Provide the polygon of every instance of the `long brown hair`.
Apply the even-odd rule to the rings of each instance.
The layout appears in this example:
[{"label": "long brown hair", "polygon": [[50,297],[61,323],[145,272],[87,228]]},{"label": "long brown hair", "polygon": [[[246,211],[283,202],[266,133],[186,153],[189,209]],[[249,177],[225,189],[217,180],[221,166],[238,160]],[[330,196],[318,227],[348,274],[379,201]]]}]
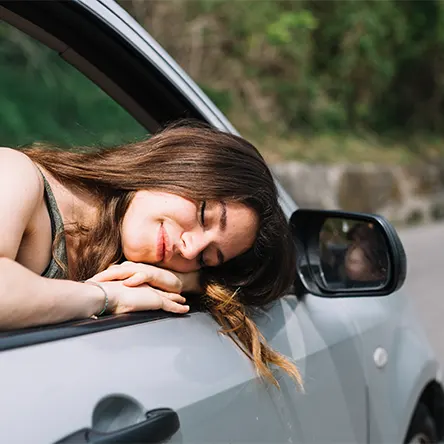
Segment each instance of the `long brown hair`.
[{"label": "long brown hair", "polygon": [[100,220],[91,230],[78,229],[77,262],[68,266],[68,277],[77,280],[86,279],[122,259],[120,227],[123,217],[136,191],[146,189],[162,190],[196,200],[219,200],[239,202],[255,210],[259,218],[259,231],[253,246],[249,251],[216,268],[202,269],[202,282],[205,292],[200,301],[222,327],[222,332],[229,334],[253,362],[259,375],[278,385],[277,381],[270,369],[270,364],[280,367],[302,385],[300,374],[293,363],[270,348],[249,315],[248,306],[261,307],[279,298],[292,284],[295,274],[295,251],[285,216],[278,202],[278,193],[270,171],[257,149],[243,138],[214,129],[202,124],[184,122],[171,125],[146,140],[92,153],[52,150],[43,147],[26,149],[25,153],[33,160],[45,168],[59,181],[70,188],[90,192],[100,203]]}]

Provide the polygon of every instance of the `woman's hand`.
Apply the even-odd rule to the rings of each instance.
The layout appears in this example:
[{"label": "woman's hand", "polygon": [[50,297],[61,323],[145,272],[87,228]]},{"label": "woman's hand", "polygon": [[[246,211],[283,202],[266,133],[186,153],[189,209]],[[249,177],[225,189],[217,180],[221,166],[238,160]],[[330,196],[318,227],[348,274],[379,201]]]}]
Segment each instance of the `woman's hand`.
[{"label": "woman's hand", "polygon": [[[156,289],[146,284],[142,284],[135,287],[128,287],[121,281],[100,282],[101,283],[108,296],[109,303],[108,308],[108,312],[115,314],[149,310],[162,310],[174,313],[183,314],[189,312],[189,306],[185,305],[186,299],[179,294],[175,293],[171,293]],[[98,281],[95,279],[89,279],[92,281]]]},{"label": "woman's hand", "polygon": [[189,311],[189,306],[185,305],[186,299],[179,294],[183,292],[196,292],[200,291],[198,272],[188,273],[178,273],[151,265],[126,261],[121,264],[113,265],[88,280],[99,282],[104,286],[109,298],[109,311],[114,314],[148,310],[162,310],[175,313],[185,313]]},{"label": "woman's hand", "polygon": [[184,273],[175,272],[151,265],[127,261],[120,264],[111,266],[106,270],[94,276],[90,279],[97,282],[120,281],[127,287],[137,287],[143,284],[147,284],[150,286],[167,292],[178,293],[186,292],[191,293],[197,293],[201,291],[198,272]]}]

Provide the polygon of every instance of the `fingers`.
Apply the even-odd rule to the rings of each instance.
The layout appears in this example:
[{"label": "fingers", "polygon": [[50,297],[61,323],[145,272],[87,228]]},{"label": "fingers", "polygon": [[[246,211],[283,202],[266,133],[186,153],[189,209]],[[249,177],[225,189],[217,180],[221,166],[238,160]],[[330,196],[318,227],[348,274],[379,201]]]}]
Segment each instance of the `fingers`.
[{"label": "fingers", "polygon": [[138,300],[141,304],[141,310],[161,309],[168,312],[179,313],[187,313],[191,307],[185,305],[186,299],[178,293],[168,293],[160,290],[154,289],[144,284],[135,288],[131,291],[136,291],[147,290],[148,292],[144,294],[143,300]]},{"label": "fingers", "polygon": [[186,299],[179,294],[166,292],[153,288],[147,284],[143,284],[132,288],[126,286],[121,282],[113,282],[106,284],[117,289],[120,288],[120,295],[115,312],[117,313],[150,310],[157,310],[161,309],[165,311],[180,314],[187,313],[191,307],[185,305]]},{"label": "fingers", "polygon": [[179,294],[175,293],[168,293],[160,290],[154,289],[149,289],[153,292],[157,294],[160,300],[160,306],[159,308],[165,311],[175,313],[179,313],[179,314],[188,312],[190,308],[188,305],[185,305],[186,299]]},{"label": "fingers", "polygon": [[161,296],[161,297],[165,298],[177,303],[183,304],[186,302],[186,298],[178,294],[174,293],[169,293],[159,292],[162,293]]},{"label": "fingers", "polygon": [[188,312],[190,308],[188,305],[185,305],[186,299],[180,295],[175,293],[167,293],[159,291],[161,294],[163,304],[161,308],[165,311],[182,314]]},{"label": "fingers", "polygon": [[190,307],[187,305],[183,305],[175,302],[165,297],[163,298],[162,299],[162,305],[161,309],[165,311],[174,313],[183,314],[188,312]]},{"label": "fingers", "polygon": [[175,292],[180,293],[182,290],[182,282],[176,275],[168,270],[163,269],[152,266],[145,265],[146,269],[139,271],[128,277],[123,281],[124,285],[131,287],[138,286],[142,284],[149,284],[149,285],[162,290],[170,292]]},{"label": "fingers", "polygon": [[145,283],[149,283],[150,277],[146,274],[148,273],[141,272],[137,272],[123,281],[124,285],[128,286],[129,287],[135,287]]},{"label": "fingers", "polygon": [[125,262],[118,265],[114,265],[103,271],[95,275],[92,279],[98,282],[102,282],[119,280],[123,281],[124,285],[130,287],[135,287],[144,284],[148,284],[153,287],[166,291],[180,293],[182,290],[182,280],[171,271],[154,266],[141,263]]},{"label": "fingers", "polygon": [[99,282],[103,282],[117,280],[121,280],[125,279],[129,277],[133,274],[128,268],[120,266],[116,266],[114,265],[92,277],[93,280]]}]

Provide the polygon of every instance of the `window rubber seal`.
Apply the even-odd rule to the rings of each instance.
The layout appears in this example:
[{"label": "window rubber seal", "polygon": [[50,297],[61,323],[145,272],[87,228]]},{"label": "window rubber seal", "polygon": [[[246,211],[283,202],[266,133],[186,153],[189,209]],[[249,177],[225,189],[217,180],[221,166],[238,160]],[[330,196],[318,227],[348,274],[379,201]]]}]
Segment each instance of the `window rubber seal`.
[{"label": "window rubber seal", "polygon": [[[48,325],[0,332],[0,351],[9,350],[29,346],[96,333],[118,328],[165,319],[167,318],[184,317],[184,315],[177,315],[159,310],[157,311],[150,311],[104,316],[97,319],[86,319],[66,322],[52,325]],[[193,312],[190,310],[185,317]]]}]

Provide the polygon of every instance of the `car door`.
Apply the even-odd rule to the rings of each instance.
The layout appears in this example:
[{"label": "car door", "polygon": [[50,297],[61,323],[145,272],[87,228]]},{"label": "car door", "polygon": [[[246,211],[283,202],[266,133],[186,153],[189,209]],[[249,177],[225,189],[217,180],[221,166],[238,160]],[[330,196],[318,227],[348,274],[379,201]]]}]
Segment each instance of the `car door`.
[{"label": "car door", "polygon": [[[250,362],[229,338],[218,334],[218,326],[207,313],[194,312],[180,317],[158,312],[113,316],[33,329],[2,333],[0,337],[2,387],[0,441],[8,443],[91,442],[101,433],[108,433],[107,442],[114,442],[133,427],[151,436],[150,441],[194,442],[364,442],[366,438],[366,393],[357,332],[347,312],[347,301],[290,294],[265,311],[257,312],[255,318],[264,335],[277,350],[295,360],[304,378],[304,392],[284,375],[276,373],[281,385],[280,391],[257,379]],[[0,111],[4,118],[0,126],[0,145],[19,146],[42,138],[71,148],[77,146],[113,145],[145,136],[167,121],[183,117],[199,118],[227,131],[236,131],[198,88],[144,31],[115,2],[91,1],[77,2],[4,2],[0,8],[2,51],[8,51],[0,68],[0,75],[11,85],[0,93]],[[289,216],[296,206],[281,188],[281,202]],[[180,428],[172,419],[166,408],[178,413]],[[43,56],[36,58],[36,48],[40,44]]]}]

